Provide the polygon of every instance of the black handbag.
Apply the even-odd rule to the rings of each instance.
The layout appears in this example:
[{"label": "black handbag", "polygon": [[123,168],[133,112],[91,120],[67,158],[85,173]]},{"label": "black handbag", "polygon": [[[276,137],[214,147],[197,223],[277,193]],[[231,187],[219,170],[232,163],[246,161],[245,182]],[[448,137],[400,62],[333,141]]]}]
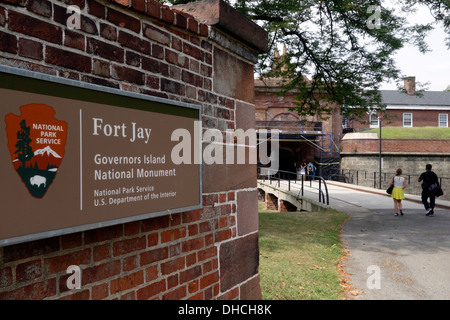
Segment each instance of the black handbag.
[{"label": "black handbag", "polygon": [[436,197],[442,196],[443,194],[443,192],[440,186],[436,183],[434,183],[428,188],[430,195],[434,195]]},{"label": "black handbag", "polygon": [[394,187],[393,183],[392,185],[390,185],[386,191],[387,194],[392,194],[392,192]]}]

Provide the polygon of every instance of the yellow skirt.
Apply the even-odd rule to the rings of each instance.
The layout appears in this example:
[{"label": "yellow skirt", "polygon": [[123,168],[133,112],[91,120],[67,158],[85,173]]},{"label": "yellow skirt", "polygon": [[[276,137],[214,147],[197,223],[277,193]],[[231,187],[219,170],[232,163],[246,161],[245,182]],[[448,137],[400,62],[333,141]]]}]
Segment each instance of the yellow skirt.
[{"label": "yellow skirt", "polygon": [[401,200],[405,199],[404,192],[403,193],[403,188],[394,187],[392,193],[391,197],[394,199]]}]

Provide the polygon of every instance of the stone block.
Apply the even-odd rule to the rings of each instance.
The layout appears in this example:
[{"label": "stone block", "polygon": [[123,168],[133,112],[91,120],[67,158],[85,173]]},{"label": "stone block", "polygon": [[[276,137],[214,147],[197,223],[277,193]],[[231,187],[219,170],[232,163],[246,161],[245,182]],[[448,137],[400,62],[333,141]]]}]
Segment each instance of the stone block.
[{"label": "stone block", "polygon": [[243,282],[257,274],[259,262],[259,257],[258,234],[256,233],[245,237],[223,243],[220,247],[220,284],[222,292],[226,291],[238,284]]}]

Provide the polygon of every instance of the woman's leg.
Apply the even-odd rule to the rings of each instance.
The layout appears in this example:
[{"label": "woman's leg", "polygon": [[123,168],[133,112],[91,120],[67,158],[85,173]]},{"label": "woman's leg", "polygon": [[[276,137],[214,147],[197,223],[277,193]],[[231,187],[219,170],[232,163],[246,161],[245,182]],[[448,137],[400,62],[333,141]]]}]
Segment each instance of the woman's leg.
[{"label": "woman's leg", "polygon": [[397,199],[393,199],[394,203],[394,208],[395,214],[397,217],[398,213],[398,201]]}]

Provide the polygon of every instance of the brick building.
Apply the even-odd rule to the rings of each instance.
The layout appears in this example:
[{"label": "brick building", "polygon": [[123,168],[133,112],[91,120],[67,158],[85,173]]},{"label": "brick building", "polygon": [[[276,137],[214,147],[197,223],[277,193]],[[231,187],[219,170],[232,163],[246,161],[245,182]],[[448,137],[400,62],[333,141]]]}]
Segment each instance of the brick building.
[{"label": "brick building", "polygon": [[[276,129],[280,130],[279,136],[280,156],[280,171],[297,172],[302,163],[314,163],[320,175],[326,175],[338,169],[340,141],[343,133],[342,126],[343,120],[339,105],[331,106],[332,112],[323,119],[318,115],[300,118],[298,114],[290,109],[296,107],[296,92],[292,91],[279,96],[281,78],[266,78],[263,80],[255,79],[255,102],[256,130],[265,130]],[[274,55],[279,56],[278,50]]]},{"label": "brick building", "polygon": [[[243,128],[254,124],[253,66],[260,53],[267,50],[267,34],[258,26],[220,0],[205,1],[185,7],[169,7],[152,0],[1,0],[0,5],[0,65],[50,75],[54,79],[63,78],[145,95],[194,104],[200,106],[203,129],[214,128],[223,132],[227,129]],[[117,224],[0,247],[0,299],[257,299],[261,297],[258,270],[258,231],[256,165],[247,164],[233,165],[202,165],[202,209],[195,210]],[[81,268],[81,289],[70,289],[66,286],[67,268],[75,264]],[[80,8],[80,29],[69,28],[67,22],[73,11],[68,10],[69,4]],[[2,146],[6,145],[4,120],[0,124]],[[2,176],[12,166],[1,167]]]},{"label": "brick building", "polygon": [[[417,127],[448,127],[448,120],[450,112],[450,92],[446,91],[426,91],[416,94],[416,90],[415,77],[408,77],[404,79],[404,93],[397,90],[381,90],[382,97],[382,101],[386,106],[386,111],[387,119],[383,124],[384,126]],[[366,127],[375,128],[379,128],[376,110],[363,119],[367,124],[357,123],[353,123],[353,128],[356,132]]]}]

